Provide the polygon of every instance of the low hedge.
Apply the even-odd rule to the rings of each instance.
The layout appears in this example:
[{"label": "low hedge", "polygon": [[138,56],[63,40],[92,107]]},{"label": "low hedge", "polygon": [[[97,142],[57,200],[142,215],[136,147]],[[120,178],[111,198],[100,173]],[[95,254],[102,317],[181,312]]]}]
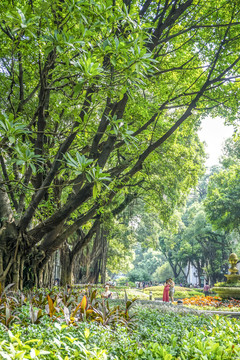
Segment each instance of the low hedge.
[{"label": "low hedge", "polygon": [[237,282],[230,283],[224,282],[220,282],[215,284],[214,287],[239,287],[240,289],[240,283],[239,281]]},{"label": "low hedge", "polygon": [[[174,298],[186,298],[201,295],[203,294],[203,291],[191,288],[188,288],[177,286],[175,288]],[[162,298],[163,294],[164,286],[153,286],[155,287],[150,287],[143,289],[144,293],[149,294],[150,290],[152,293],[153,298]]]}]

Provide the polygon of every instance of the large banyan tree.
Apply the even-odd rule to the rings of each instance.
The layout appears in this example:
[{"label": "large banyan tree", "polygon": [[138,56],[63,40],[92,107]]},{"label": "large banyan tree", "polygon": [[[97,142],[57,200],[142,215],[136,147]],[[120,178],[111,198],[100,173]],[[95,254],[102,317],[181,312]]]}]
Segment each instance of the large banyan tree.
[{"label": "large banyan tree", "polygon": [[[0,165],[0,282],[14,282],[17,288],[22,288],[27,277],[31,277],[36,285],[41,285],[43,269],[54,252],[73,234],[80,230],[79,240],[72,246],[70,263],[95,234],[104,216],[104,209],[133,186],[143,181],[151,164],[157,164],[158,172],[159,196],[164,206],[171,197],[171,189],[179,188],[178,197],[194,184],[201,166],[200,155],[202,148],[196,136],[200,114],[223,115],[234,121],[238,109],[239,89],[238,83],[239,75],[240,22],[239,7],[235,0],[136,0],[2,0],[0,4],[0,108],[0,142],[1,148]],[[112,211],[118,212],[121,200]]]}]

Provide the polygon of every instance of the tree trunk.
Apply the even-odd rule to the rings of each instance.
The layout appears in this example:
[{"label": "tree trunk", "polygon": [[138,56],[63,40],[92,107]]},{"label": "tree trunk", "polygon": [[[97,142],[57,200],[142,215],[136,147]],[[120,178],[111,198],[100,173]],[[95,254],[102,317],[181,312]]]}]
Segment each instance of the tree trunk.
[{"label": "tree trunk", "polygon": [[103,285],[106,281],[106,268],[107,264],[108,248],[108,243],[107,238],[108,232],[106,230],[102,230],[101,234],[102,238],[102,248],[103,246],[102,255],[101,273],[101,282]]},{"label": "tree trunk", "polygon": [[55,266],[55,260],[54,255],[49,259],[48,263],[44,266],[42,273],[42,285],[43,287],[47,287],[51,288],[54,284],[55,276],[54,272]]},{"label": "tree trunk", "polygon": [[83,283],[83,277],[84,277],[86,273],[86,269],[87,259],[84,253],[84,250],[86,249],[83,249],[75,256],[73,264],[73,268],[74,278],[76,283]]},{"label": "tree trunk", "polygon": [[202,267],[199,261],[197,263],[198,280],[199,285],[201,285],[201,281],[202,271]]},{"label": "tree trunk", "polygon": [[89,257],[89,262],[88,271],[86,275],[86,279],[87,283],[92,283],[97,284],[99,280],[99,276],[101,275],[101,283],[105,283],[106,273],[107,251],[108,246],[107,243],[107,236],[108,232],[105,231],[103,227],[102,228],[99,223],[96,233],[96,234],[91,253]]},{"label": "tree trunk", "polygon": [[67,243],[65,242],[61,248],[60,251],[61,272],[61,277],[60,284],[64,286],[68,284],[69,285],[71,285],[73,282],[73,263],[71,253],[71,251]]},{"label": "tree trunk", "polygon": [[19,289],[22,290],[23,290],[24,283],[23,282],[23,277],[24,263],[24,259],[22,256],[20,266],[20,270],[19,285]]}]

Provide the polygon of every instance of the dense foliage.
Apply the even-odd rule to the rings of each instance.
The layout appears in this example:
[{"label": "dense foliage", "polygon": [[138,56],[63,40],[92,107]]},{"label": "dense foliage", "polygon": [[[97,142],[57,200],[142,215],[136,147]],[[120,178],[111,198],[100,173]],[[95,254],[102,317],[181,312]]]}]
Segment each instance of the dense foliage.
[{"label": "dense foliage", "polygon": [[[221,317],[197,316],[189,312],[184,314],[181,307],[170,305],[159,305],[153,309],[150,303],[140,306],[130,301],[122,302],[118,305],[114,302],[109,304],[96,298],[96,290],[90,291],[86,289],[82,291],[78,288],[69,291],[56,288],[49,290],[42,289],[29,291],[24,293],[18,292],[13,293],[10,288],[1,289],[0,320],[0,356],[4,359],[51,359],[55,360],[92,359],[98,360],[151,359],[183,360],[196,358],[201,359],[238,359],[240,354],[239,342],[240,338],[239,331],[240,324],[239,320]],[[239,302],[220,302],[218,298],[207,297],[204,305],[214,305],[216,301],[222,306],[239,306]],[[193,299],[184,301],[190,305]],[[202,298],[197,298],[199,304]]]},{"label": "dense foliage", "polygon": [[[154,251],[153,249],[149,248],[142,248],[140,244],[138,244],[138,245],[135,249],[135,257],[131,264],[135,267],[129,272],[128,272],[127,276],[129,280],[134,282],[139,281],[148,281],[153,280],[153,275],[156,270],[159,266],[163,264],[164,260],[164,258],[160,251]],[[149,231],[149,236],[151,236],[151,234]]]},{"label": "dense foliage", "polygon": [[239,200],[238,202],[240,191],[239,185],[240,165],[239,136],[236,134],[234,138],[228,140],[225,145],[224,154],[221,160],[221,165],[216,173],[210,178],[205,206],[209,219],[217,229],[224,229],[229,232],[236,230],[239,234]]},{"label": "dense foliage", "polygon": [[210,222],[207,216],[204,204],[208,189],[208,181],[210,174],[203,177],[194,191],[190,195],[185,207],[176,211],[172,221],[176,224],[175,228],[168,226],[167,229],[160,232],[159,243],[159,247],[170,264],[176,278],[183,279],[180,281],[186,283],[190,269],[190,265],[194,266],[194,271],[197,279],[197,283],[203,285],[203,279],[204,277],[213,284],[217,281],[223,280],[228,268],[228,258],[233,248],[235,240],[224,231],[220,229],[215,229]]},{"label": "dense foliage", "polygon": [[147,195],[153,189],[161,220],[167,221],[173,210],[182,201],[202,170],[203,148],[197,136],[200,114],[227,114],[230,121],[235,120],[238,107],[239,50],[239,11],[231,0],[198,1],[190,0],[162,1],[58,0],[11,1],[3,0],[0,5],[0,91],[2,95],[0,100],[1,168],[0,215],[1,219],[0,240],[0,281],[14,282],[16,287],[22,288],[25,283],[40,285],[49,283],[48,261],[56,250],[79,230],[68,250],[64,270],[68,272],[67,281],[71,282],[71,271],[76,257],[98,232],[100,224],[107,218],[106,209],[115,202],[110,211],[126,200],[127,194],[146,181]]},{"label": "dense foliage", "polygon": [[[7,332],[1,324],[0,331],[0,353],[3,358],[12,359],[16,358],[23,359],[50,359],[57,360],[89,359],[102,360],[109,359],[113,360],[136,359],[148,360],[153,359],[177,360],[204,359],[216,360],[221,359],[238,359],[240,355],[239,336],[239,320],[220,317],[205,317],[193,315],[183,315],[172,312],[160,312],[159,310],[138,308],[137,320],[135,329],[129,332],[126,328],[119,326],[113,331],[109,328],[100,327],[93,323],[89,324],[81,323],[77,326],[69,326],[53,323],[51,319],[45,318],[42,324],[32,324],[26,328],[19,325],[12,325],[11,330]],[[24,310],[21,316],[27,316]]]}]

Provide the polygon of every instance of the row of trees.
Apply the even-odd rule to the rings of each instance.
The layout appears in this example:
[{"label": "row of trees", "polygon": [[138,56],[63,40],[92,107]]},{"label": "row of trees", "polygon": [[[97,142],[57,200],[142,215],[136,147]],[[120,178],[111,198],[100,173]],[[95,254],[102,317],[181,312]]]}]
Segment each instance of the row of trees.
[{"label": "row of trees", "polygon": [[193,264],[197,270],[199,279],[203,272],[213,283],[221,279],[228,269],[228,258],[231,251],[239,253],[239,213],[240,209],[239,204],[240,193],[239,182],[239,167],[240,159],[239,136],[237,127],[232,138],[228,139],[225,144],[219,165],[212,168],[211,172],[205,176],[198,186],[198,191],[192,195],[186,210],[181,219],[183,223],[177,235],[160,238],[160,245],[173,269],[175,276],[183,272],[182,269],[189,263]]},{"label": "row of trees", "polygon": [[216,230],[210,222],[207,215],[204,202],[206,201],[207,189],[207,185],[209,176],[207,174],[199,184],[196,191],[192,193],[183,212],[179,216],[177,231],[163,231],[160,237],[160,248],[163,252],[173,271],[175,278],[181,279],[186,283],[188,277],[191,265],[194,266],[197,277],[197,284],[203,283],[203,278],[207,278],[212,284],[224,279],[223,275],[227,273],[228,269],[228,258],[234,246],[232,236],[221,228]]},{"label": "row of trees", "polygon": [[[203,176],[195,190],[190,193],[185,206],[180,206],[176,209],[169,222],[165,224],[154,214],[152,209],[148,209],[142,205],[142,210],[138,208],[137,212],[139,220],[136,231],[145,235],[145,239],[138,235],[135,241],[141,241],[142,245],[156,250],[142,248],[139,242],[135,250],[135,258],[132,263],[134,267],[128,274],[129,279],[133,281],[142,280],[146,281],[153,280],[162,281],[169,276],[173,276],[178,282],[189,283],[188,277],[192,266],[194,267],[197,278],[196,283],[202,284],[204,278],[209,280],[213,284],[224,279],[224,274],[228,273],[228,260],[229,254],[233,251],[238,251],[238,244],[239,234],[237,230],[231,231],[232,227],[229,221],[227,223],[228,227],[224,228],[221,221],[225,221],[225,212],[218,212],[216,217],[216,207],[217,199],[213,204],[212,200],[213,186],[218,194],[222,192],[228,201],[218,199],[222,207],[229,209],[229,213],[233,218],[238,216],[234,214],[232,209],[235,209],[234,200],[230,201],[228,193],[234,190],[225,186],[224,182],[221,182],[222,187],[219,187],[219,182],[217,181],[222,174],[221,165],[218,167],[213,167],[210,173]],[[228,159],[229,162],[231,157],[223,158],[221,164],[225,164]],[[149,229],[144,234],[143,228]],[[229,139],[227,146],[233,142]],[[237,165],[235,159],[233,164]],[[218,221],[211,220],[216,218]]]},{"label": "row of trees", "polygon": [[167,221],[176,205],[182,201],[186,192],[195,184],[202,167],[202,147],[196,135],[200,114],[227,114],[233,121],[237,113],[239,97],[239,11],[236,1],[174,0],[155,1],[77,0],[13,0],[2,0],[0,6],[0,87],[1,99],[0,132],[1,136],[0,207],[0,282],[12,282],[21,289],[27,282],[40,286],[49,283],[48,266],[54,252],[67,242],[68,246],[64,278],[69,282],[77,257],[81,254],[87,259],[85,250],[92,240],[91,259],[95,256],[106,232],[102,225],[121,212],[136,192],[155,193],[161,219]]},{"label": "row of trees", "polygon": [[[191,265],[195,266],[199,284],[202,282],[202,276],[210,278],[212,282],[223,277],[223,271],[225,271],[226,260],[232,244],[231,238],[225,232],[215,230],[207,219],[204,203],[207,192],[207,182],[210,175],[205,175],[195,190],[191,192],[187,200],[186,205],[179,205],[172,215],[169,222],[164,223],[158,213],[158,209],[148,205],[143,199],[138,198],[131,206],[133,210],[129,222],[128,218],[128,229],[134,228],[132,239],[127,238],[126,234],[119,234],[119,239],[125,239],[125,247],[133,257],[125,261],[133,268],[127,272],[127,278],[131,281],[145,281],[154,280],[163,282],[167,277],[172,276],[179,282],[188,283],[188,277]],[[108,268],[111,267],[112,256],[110,251],[108,262]]]},{"label": "row of trees", "polygon": [[240,221],[239,217],[240,209],[240,205],[239,201],[240,197],[240,187],[239,183],[240,165],[240,145],[238,132],[236,132],[234,136],[226,142],[223,155],[221,160],[221,164],[213,176],[210,178],[207,197],[205,204],[209,219],[213,224],[216,229],[223,229],[228,232],[232,232],[239,233],[240,229]]}]

